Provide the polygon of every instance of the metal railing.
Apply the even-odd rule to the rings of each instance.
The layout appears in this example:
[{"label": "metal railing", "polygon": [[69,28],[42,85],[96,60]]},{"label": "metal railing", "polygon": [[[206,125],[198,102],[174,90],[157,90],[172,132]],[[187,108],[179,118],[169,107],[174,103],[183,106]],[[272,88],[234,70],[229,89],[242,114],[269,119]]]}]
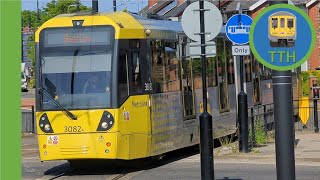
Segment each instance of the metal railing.
[{"label": "metal railing", "polygon": [[260,121],[259,124],[263,124],[264,129],[266,136],[267,134],[267,132],[274,129],[274,110],[273,103],[271,103],[269,104],[259,105],[251,107],[248,108],[248,116],[250,136],[250,141],[251,147],[255,145],[256,144],[255,137],[255,123],[259,121]]},{"label": "metal railing", "polygon": [[[24,133],[36,133],[35,119],[35,115],[34,106],[21,106],[23,107],[22,112],[22,123],[21,132]],[[27,108],[29,109],[24,109]]]}]

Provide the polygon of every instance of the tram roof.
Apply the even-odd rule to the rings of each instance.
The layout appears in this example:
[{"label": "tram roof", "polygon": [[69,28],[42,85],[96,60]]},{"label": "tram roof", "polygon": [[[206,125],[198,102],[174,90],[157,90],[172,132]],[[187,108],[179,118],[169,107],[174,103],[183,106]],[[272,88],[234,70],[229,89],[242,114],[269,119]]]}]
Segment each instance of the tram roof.
[{"label": "tram roof", "polygon": [[147,29],[154,30],[165,30],[174,31],[178,33],[183,33],[183,28],[182,30],[181,22],[177,21],[163,20],[149,19],[145,17],[136,14],[130,13],[128,13],[132,16],[139,22]]},{"label": "tram roof", "polygon": [[[175,38],[177,34],[184,34],[181,23],[180,21],[160,20],[147,18],[134,13],[118,12],[109,12],[93,14],[89,12],[84,13],[79,12],[81,13],[67,14],[62,14],[55,17],[54,19],[58,18],[58,19],[62,17],[74,19],[76,17],[83,16],[87,17],[94,16],[100,16],[100,17],[104,16],[106,17],[115,24],[117,24],[121,23],[125,28],[120,30],[126,30],[124,29],[131,30],[131,31],[135,29],[138,30],[149,29],[151,32],[151,36],[148,37],[150,38],[154,38],[158,37],[167,38],[172,39],[170,38]],[[224,36],[225,32],[224,27],[222,27],[220,31],[219,36]],[[143,32],[138,31],[141,33]],[[135,20],[136,22],[133,21]]]}]

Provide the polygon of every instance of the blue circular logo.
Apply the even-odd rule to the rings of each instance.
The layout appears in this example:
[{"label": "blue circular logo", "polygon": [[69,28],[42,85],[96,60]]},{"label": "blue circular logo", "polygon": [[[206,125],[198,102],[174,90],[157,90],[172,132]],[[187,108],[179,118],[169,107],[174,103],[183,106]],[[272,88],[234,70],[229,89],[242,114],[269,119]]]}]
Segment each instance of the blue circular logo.
[{"label": "blue circular logo", "polygon": [[251,25],[253,20],[252,19],[250,16],[243,14],[239,14],[232,16],[228,21],[226,25],[226,30],[225,28],[226,34],[227,36],[230,41],[236,44],[247,44],[249,41],[249,34]]},{"label": "blue circular logo", "polygon": [[250,46],[253,53],[259,62],[272,69],[281,71],[290,70],[300,66],[300,65],[306,61],[311,54],[315,43],[315,31],[311,21],[307,14],[295,6],[283,4],[271,6],[263,10],[254,21],[250,33]]}]

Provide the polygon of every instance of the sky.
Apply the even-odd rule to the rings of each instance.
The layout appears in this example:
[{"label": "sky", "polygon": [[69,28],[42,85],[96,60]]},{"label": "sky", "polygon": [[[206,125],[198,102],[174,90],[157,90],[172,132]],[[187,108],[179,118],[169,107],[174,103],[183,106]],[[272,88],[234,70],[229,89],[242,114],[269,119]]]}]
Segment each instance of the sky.
[{"label": "sky", "polygon": [[[137,12],[146,6],[147,6],[148,2],[148,0],[117,0],[117,11],[120,11],[126,8],[130,11],[133,12]],[[109,12],[113,11],[113,1],[111,0],[99,0],[99,12]],[[22,0],[22,10],[31,10],[35,11],[37,7],[37,0]],[[44,7],[45,7],[46,3],[50,2],[52,0],[38,0],[39,2],[39,7],[40,9]],[[91,7],[92,5],[92,1],[90,0],[81,0],[82,4],[88,7]]]}]

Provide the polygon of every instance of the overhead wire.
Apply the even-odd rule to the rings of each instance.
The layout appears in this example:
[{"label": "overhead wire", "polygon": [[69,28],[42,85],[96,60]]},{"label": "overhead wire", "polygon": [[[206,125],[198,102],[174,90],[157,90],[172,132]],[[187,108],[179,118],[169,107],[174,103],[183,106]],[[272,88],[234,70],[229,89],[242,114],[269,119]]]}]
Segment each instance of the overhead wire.
[{"label": "overhead wire", "polygon": [[[123,0],[121,0],[120,3],[120,5],[115,6],[118,7],[131,5],[138,4],[138,8],[137,12],[141,11],[140,10],[139,5],[140,7],[140,3],[141,5],[145,4],[145,1],[147,0],[141,0],[141,2],[132,2],[131,0],[127,0],[126,2]],[[102,11],[99,12],[101,13],[106,12],[113,9],[115,7],[111,6],[113,7],[105,9]],[[124,8],[125,9],[128,7]],[[141,9],[143,9],[142,7]]]}]

